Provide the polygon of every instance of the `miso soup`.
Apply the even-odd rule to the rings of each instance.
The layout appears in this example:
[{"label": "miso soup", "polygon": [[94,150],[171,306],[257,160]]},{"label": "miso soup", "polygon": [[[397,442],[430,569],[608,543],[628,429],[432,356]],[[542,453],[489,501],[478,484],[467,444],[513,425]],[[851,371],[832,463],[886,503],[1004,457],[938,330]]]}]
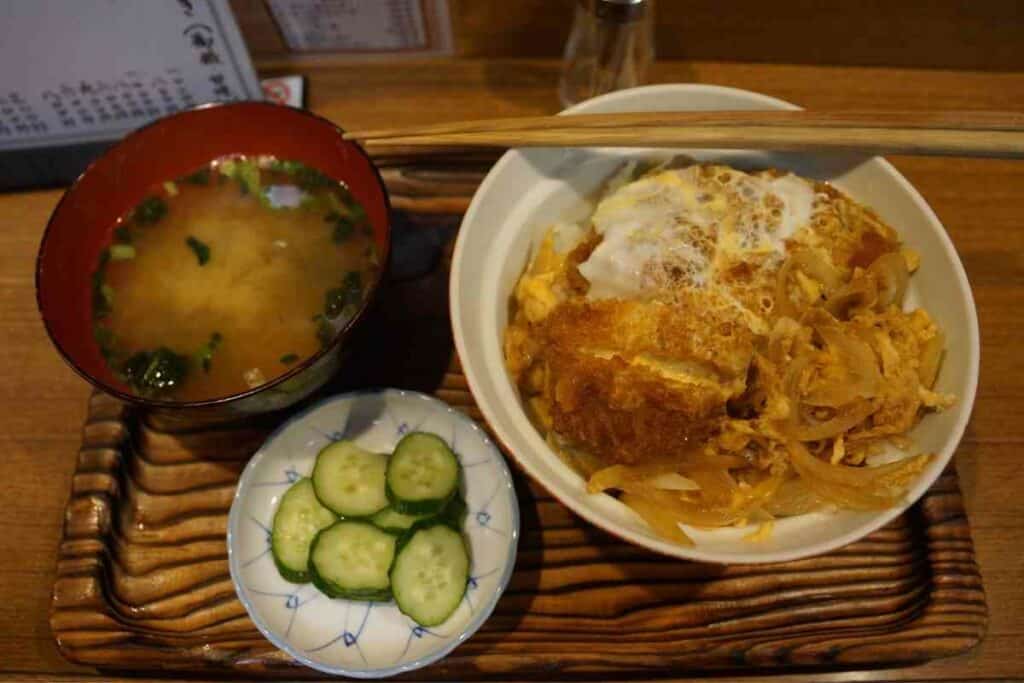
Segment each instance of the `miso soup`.
[{"label": "miso soup", "polygon": [[195,401],[227,396],[267,383],[321,349],[359,308],[370,285],[379,277],[380,267],[367,214],[344,185],[303,164],[266,157],[226,157],[152,189],[147,198],[117,221],[112,242],[102,254],[93,278],[93,313],[97,343],[114,373],[137,395],[168,400]]}]

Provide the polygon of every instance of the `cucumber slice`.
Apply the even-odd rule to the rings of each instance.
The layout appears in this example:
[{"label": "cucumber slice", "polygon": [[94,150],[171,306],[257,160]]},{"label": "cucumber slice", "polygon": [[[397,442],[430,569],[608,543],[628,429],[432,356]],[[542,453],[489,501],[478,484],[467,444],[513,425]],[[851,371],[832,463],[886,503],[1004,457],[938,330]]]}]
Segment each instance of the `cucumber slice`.
[{"label": "cucumber slice", "polygon": [[[390,506],[370,517],[370,521],[376,526],[390,533],[401,535],[416,523],[435,517],[434,515],[409,515],[397,512]],[[456,529],[462,529],[468,508],[461,495],[456,495],[448,503],[443,510],[436,515],[437,518],[451,525]]]},{"label": "cucumber slice", "polygon": [[433,514],[442,510],[457,492],[461,473],[461,467],[457,458],[444,441],[434,434],[414,432],[405,436],[398,444],[388,462],[386,477],[386,495],[395,510],[404,514]]},{"label": "cucumber slice", "polygon": [[429,627],[441,624],[455,611],[465,594],[469,573],[469,554],[462,535],[439,518],[417,524],[401,538],[390,574],[393,596],[400,610],[421,625]]},{"label": "cucumber slice", "polygon": [[310,569],[314,585],[329,597],[359,600],[388,601],[391,597],[389,573],[395,555],[396,537],[364,521],[352,520],[342,520],[323,530],[314,539],[310,552]]},{"label": "cucumber slice", "polygon": [[430,515],[407,515],[396,511],[393,507],[389,506],[372,516],[369,520],[377,527],[389,533],[396,535],[400,535],[413,526],[417,522],[430,517]]},{"label": "cucumber slice", "polygon": [[339,515],[346,517],[362,517],[371,515],[385,508],[388,502],[385,490],[385,476],[388,460],[387,456],[366,451],[349,441],[338,441],[327,446],[318,454],[312,475],[314,490],[321,503]]},{"label": "cucumber slice", "polygon": [[311,480],[303,477],[293,484],[283,495],[273,519],[271,537],[271,548],[273,559],[281,576],[287,581],[295,583],[304,583],[310,581],[309,562],[310,546],[314,538],[320,530],[329,526],[336,521],[336,516],[319,502],[315,495]]}]

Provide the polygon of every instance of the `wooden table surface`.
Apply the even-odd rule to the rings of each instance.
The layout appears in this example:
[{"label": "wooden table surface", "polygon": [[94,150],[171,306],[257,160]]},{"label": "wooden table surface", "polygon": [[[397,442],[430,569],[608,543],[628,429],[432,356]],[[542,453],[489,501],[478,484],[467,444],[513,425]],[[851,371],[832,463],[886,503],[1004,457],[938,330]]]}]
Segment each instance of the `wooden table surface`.
[{"label": "wooden table surface", "polygon": [[[973,285],[980,318],[982,345],[981,379],[973,417],[956,457],[990,608],[990,631],[981,646],[968,655],[903,669],[786,676],[786,680],[1001,680],[1024,677],[1024,530],[1024,457],[1016,450],[1024,445],[1024,365],[1020,330],[1024,330],[1024,162],[897,157],[892,160],[926,198],[950,232]],[[0,680],[111,680],[93,670],[69,664],[57,652],[48,627],[48,613],[60,527],[89,390],[52,350],[37,313],[34,295],[34,259],[42,231],[61,191],[0,194],[0,351],[4,360],[0,385],[0,463],[5,528],[0,541]],[[439,122],[465,118],[553,113],[558,107],[555,91],[559,65],[550,61],[478,61],[462,60],[306,69],[309,107],[348,128]],[[929,108],[1024,110],[1024,73],[769,65],[740,63],[658,62],[651,78],[656,82],[700,82],[735,86],[774,95],[813,109],[872,108]],[[280,76],[272,63],[262,71]]]}]

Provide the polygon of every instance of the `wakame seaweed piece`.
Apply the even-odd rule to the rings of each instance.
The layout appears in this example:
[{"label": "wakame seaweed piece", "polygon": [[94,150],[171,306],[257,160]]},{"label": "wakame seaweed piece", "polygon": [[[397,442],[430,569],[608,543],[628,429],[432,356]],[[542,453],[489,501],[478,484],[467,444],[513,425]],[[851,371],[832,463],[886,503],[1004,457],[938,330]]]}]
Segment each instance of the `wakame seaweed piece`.
[{"label": "wakame seaweed piece", "polygon": [[367,220],[367,216],[365,211],[361,205],[354,201],[350,201],[347,206],[351,220],[358,225],[366,224]]},{"label": "wakame seaweed piece", "polygon": [[122,243],[129,244],[131,243],[133,238],[131,230],[126,226],[118,226],[114,231],[114,236],[117,241]]},{"label": "wakame seaweed piece", "polygon": [[279,172],[291,175],[296,174],[300,169],[305,168],[305,165],[297,161],[275,159],[270,162],[269,167],[271,171]]},{"label": "wakame seaweed piece", "polygon": [[279,359],[282,364],[287,365],[295,364],[294,363],[299,360],[299,355],[294,353],[290,353],[284,355]]},{"label": "wakame seaweed piece", "polygon": [[292,173],[296,183],[300,188],[307,191],[334,186],[338,184],[328,176],[320,171],[316,169],[297,162],[292,162],[298,165]]},{"label": "wakame seaweed piece", "polygon": [[347,241],[354,233],[354,226],[348,220],[343,218],[336,222],[335,225],[332,236],[332,240],[337,244],[341,244]]},{"label": "wakame seaweed piece", "polygon": [[213,355],[219,346],[223,338],[219,332],[213,332],[209,341],[200,348],[196,355],[197,361],[204,371],[208,373],[210,371]]},{"label": "wakame seaweed piece", "polygon": [[325,295],[325,315],[332,320],[344,314],[352,315],[362,300],[362,292],[361,277],[359,271],[351,271],[346,274],[341,287],[329,289]]},{"label": "wakame seaweed piece", "polygon": [[210,181],[210,170],[208,167],[204,167],[190,174],[183,176],[179,182],[200,186],[207,186]]},{"label": "wakame seaweed piece", "polygon": [[136,206],[132,213],[132,218],[133,222],[139,225],[153,225],[163,218],[168,213],[168,207],[166,202],[159,197],[151,196],[145,199]]},{"label": "wakame seaweed piece", "polygon": [[140,351],[129,357],[122,366],[122,373],[126,382],[141,395],[152,395],[166,392],[179,386],[188,373],[188,361],[186,357],[176,353],[165,347],[161,347],[153,351]]},{"label": "wakame seaweed piece", "polygon": [[316,334],[321,346],[326,347],[331,343],[335,334],[335,328],[323,314],[318,314],[313,317],[313,321],[317,324]]},{"label": "wakame seaweed piece", "polygon": [[354,232],[355,226],[350,218],[335,211],[330,211],[325,217],[325,221],[333,224],[332,241],[337,244],[341,244],[348,240]]},{"label": "wakame seaweed piece", "polygon": [[348,290],[353,299],[353,303],[357,303],[362,300],[362,277],[357,270],[349,270],[341,286]]},{"label": "wakame seaweed piece", "polygon": [[189,236],[185,241],[195,254],[197,258],[199,266],[204,266],[210,259],[210,247],[206,244],[193,236]]}]

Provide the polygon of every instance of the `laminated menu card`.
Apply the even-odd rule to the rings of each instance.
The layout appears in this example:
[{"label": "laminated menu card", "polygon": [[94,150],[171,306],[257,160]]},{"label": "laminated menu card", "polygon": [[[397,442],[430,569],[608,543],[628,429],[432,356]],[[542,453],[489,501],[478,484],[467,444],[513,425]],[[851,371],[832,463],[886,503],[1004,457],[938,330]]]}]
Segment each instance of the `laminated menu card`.
[{"label": "laminated menu card", "polygon": [[0,190],[70,182],[103,148],[133,130],[157,118],[204,103],[262,99],[261,88],[227,0],[0,0]]}]

